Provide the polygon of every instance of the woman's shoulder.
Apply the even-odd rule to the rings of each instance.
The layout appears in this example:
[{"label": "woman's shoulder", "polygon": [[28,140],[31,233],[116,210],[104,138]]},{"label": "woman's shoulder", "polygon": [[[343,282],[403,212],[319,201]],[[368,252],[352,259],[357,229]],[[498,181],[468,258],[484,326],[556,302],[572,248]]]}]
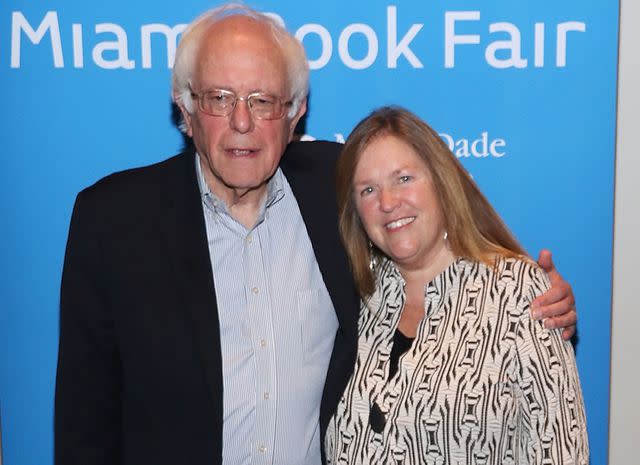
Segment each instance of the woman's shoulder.
[{"label": "woman's shoulder", "polygon": [[503,276],[508,277],[516,273],[523,273],[527,274],[536,273],[545,273],[534,260],[527,256],[517,255],[519,256],[507,256],[499,254],[495,254],[482,261],[470,259],[465,259],[467,264],[474,264],[480,268],[500,277]]},{"label": "woman's shoulder", "polygon": [[495,260],[492,270],[496,283],[501,287],[508,289],[528,302],[547,291],[550,287],[550,282],[546,273],[535,261],[528,257],[524,256],[511,257],[497,256]]},{"label": "woman's shoulder", "polygon": [[496,255],[485,261],[470,259],[459,260],[464,266],[460,276],[467,286],[478,287],[488,287],[499,293],[506,292],[519,296],[526,297],[528,301],[545,292],[551,287],[548,277],[542,268],[530,258],[525,256],[512,256]]}]

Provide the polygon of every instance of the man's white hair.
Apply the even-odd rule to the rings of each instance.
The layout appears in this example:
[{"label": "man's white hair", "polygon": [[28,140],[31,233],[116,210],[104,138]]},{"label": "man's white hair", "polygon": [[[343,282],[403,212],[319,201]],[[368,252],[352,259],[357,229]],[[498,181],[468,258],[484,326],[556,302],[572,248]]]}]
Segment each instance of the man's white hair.
[{"label": "man's white hair", "polygon": [[[195,70],[197,57],[202,38],[210,26],[223,19],[233,16],[246,16],[268,26],[285,59],[291,96],[292,105],[287,116],[291,118],[296,115],[301,104],[307,97],[309,85],[309,67],[303,46],[294,36],[290,34],[278,20],[244,5],[236,3],[229,3],[207,11],[194,20],[185,30],[182,35],[176,53],[172,76],[172,89],[173,99],[176,104],[182,105],[189,114],[193,113],[195,109],[191,93],[192,78]],[[186,133],[186,123],[181,119],[180,129]]]}]

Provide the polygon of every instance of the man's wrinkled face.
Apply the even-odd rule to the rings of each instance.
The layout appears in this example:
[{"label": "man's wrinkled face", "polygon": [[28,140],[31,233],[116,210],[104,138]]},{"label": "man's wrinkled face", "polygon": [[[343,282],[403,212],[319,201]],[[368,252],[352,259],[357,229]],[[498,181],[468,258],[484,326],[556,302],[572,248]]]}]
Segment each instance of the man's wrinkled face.
[{"label": "man's wrinkled face", "polygon": [[[262,195],[265,191],[267,182],[274,173],[296,125],[307,107],[303,104],[293,118],[286,116],[273,120],[263,120],[253,117],[246,101],[239,101],[229,116],[211,116],[200,111],[195,100],[193,113],[189,114],[182,108],[188,130],[201,157],[204,175],[211,190],[228,204],[243,195],[250,192]],[[213,89],[222,89],[234,92],[239,98],[258,92],[275,95],[288,102],[291,98],[291,91],[287,76],[285,58],[267,26],[247,17],[234,16],[215,23],[204,35],[197,56],[192,86],[192,92],[201,93]]]}]

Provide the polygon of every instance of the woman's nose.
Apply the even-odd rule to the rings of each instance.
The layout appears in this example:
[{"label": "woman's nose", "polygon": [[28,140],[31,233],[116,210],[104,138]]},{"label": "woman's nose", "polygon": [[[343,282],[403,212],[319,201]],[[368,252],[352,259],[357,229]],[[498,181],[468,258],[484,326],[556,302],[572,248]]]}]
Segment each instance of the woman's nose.
[{"label": "woman's nose", "polygon": [[382,188],[380,192],[380,207],[382,211],[388,212],[394,210],[398,206],[399,200],[396,192],[392,189],[386,188]]}]

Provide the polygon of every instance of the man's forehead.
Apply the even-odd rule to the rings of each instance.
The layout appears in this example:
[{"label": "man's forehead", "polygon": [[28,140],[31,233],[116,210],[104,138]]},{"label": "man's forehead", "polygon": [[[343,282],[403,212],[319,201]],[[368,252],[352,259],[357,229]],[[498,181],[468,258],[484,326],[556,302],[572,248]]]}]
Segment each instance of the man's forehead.
[{"label": "man's forehead", "polygon": [[[269,91],[279,93],[283,91],[281,87],[287,83],[287,71],[286,58],[281,48],[275,39],[270,26],[253,18],[238,15],[228,17],[211,24],[202,39],[198,53],[195,76],[201,86],[224,86],[239,85],[244,82],[251,88],[244,89],[230,88],[235,91]],[[234,82],[227,82],[230,78]]]},{"label": "man's forehead", "polygon": [[245,15],[231,15],[223,18],[209,24],[205,36],[205,41],[221,41],[234,40],[242,42],[243,39],[248,42],[252,39],[266,40],[268,42],[274,41],[274,37],[270,26],[266,23]]},{"label": "man's forehead", "polygon": [[262,59],[267,59],[275,64],[286,61],[280,44],[276,41],[270,26],[250,17],[236,15],[222,19],[210,25],[200,41],[197,61],[201,64],[206,64],[211,60],[218,60],[222,57],[246,55],[258,62]]}]

